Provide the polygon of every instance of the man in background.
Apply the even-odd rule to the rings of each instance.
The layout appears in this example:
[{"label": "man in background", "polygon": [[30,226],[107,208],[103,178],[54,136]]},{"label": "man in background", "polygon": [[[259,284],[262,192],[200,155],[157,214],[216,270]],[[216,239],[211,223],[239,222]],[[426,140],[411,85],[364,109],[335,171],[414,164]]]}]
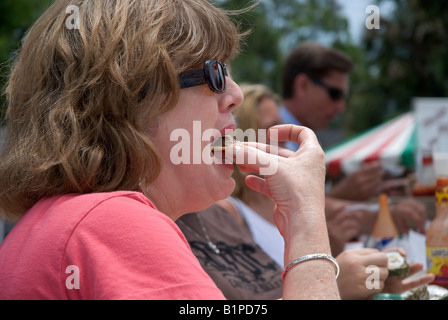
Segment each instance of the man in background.
[{"label": "man in background", "polygon": [[[283,105],[281,112],[283,122],[305,126],[315,131],[327,129],[329,125],[336,115],[344,112],[349,90],[349,75],[354,69],[354,65],[351,59],[342,52],[332,48],[328,48],[314,43],[304,43],[290,53],[285,62],[283,73]],[[330,190],[328,195],[337,198],[356,201],[362,201],[367,200],[378,195],[381,189],[383,172],[380,162],[371,162],[364,165],[351,175],[347,176]],[[297,150],[299,145],[291,142],[286,145],[287,149]]]},{"label": "man in background", "polygon": [[[354,69],[353,61],[343,52],[312,43],[305,43],[290,52],[284,65],[283,76],[283,104],[281,111],[282,122],[305,126],[315,131],[327,129],[329,125],[336,115],[344,112],[349,91],[349,77]],[[369,234],[370,230],[364,228],[372,225],[376,216],[376,210],[351,210],[351,205],[359,202],[363,202],[377,198],[382,190],[384,175],[380,160],[363,164],[357,171],[345,176],[327,192],[326,203],[326,213],[329,235],[332,240],[332,252],[341,252],[347,242],[361,234]],[[406,233],[410,230],[409,221],[416,225],[419,232],[424,232],[424,226],[426,219],[426,210],[424,205],[415,199],[409,198],[391,207],[395,222],[400,232]],[[285,146],[294,151],[298,149],[298,144],[290,143]]]}]

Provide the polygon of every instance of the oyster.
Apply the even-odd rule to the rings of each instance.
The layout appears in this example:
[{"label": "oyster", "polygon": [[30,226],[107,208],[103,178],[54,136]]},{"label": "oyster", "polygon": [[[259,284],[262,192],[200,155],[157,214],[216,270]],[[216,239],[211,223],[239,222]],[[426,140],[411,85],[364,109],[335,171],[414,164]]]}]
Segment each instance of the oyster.
[{"label": "oyster", "polygon": [[211,147],[212,153],[215,154],[215,152],[221,152],[222,157],[224,157],[224,152],[226,148],[236,143],[237,141],[234,136],[228,135],[224,135],[220,137],[215,141],[214,141]]},{"label": "oyster", "polygon": [[426,285],[424,285],[417,288],[413,289],[409,291],[404,294],[404,300],[430,300],[430,295],[428,291],[428,286]]},{"label": "oyster", "polygon": [[388,263],[389,277],[397,277],[402,278],[408,276],[410,272],[410,267],[405,258],[398,252],[388,252],[387,254],[386,252],[388,259]]}]

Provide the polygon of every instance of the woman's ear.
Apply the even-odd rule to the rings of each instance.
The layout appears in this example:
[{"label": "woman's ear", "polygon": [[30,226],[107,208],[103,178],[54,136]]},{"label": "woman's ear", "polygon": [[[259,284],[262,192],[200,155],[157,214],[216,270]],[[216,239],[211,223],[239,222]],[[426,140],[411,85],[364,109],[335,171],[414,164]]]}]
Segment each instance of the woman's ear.
[{"label": "woman's ear", "polygon": [[298,75],[297,75],[294,82],[294,96],[299,97],[303,97],[306,92],[307,92],[309,85],[309,78],[306,74],[302,73]]}]

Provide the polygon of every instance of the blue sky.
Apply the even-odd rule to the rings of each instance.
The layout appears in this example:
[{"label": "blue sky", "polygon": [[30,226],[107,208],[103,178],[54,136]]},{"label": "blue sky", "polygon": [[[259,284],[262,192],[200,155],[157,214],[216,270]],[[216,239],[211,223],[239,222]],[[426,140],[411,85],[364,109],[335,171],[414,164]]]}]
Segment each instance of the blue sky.
[{"label": "blue sky", "polygon": [[368,16],[365,12],[367,7],[374,2],[371,0],[338,0],[343,9],[342,10],[349,20],[350,28],[353,39],[357,41],[360,37],[365,27],[365,22]]}]

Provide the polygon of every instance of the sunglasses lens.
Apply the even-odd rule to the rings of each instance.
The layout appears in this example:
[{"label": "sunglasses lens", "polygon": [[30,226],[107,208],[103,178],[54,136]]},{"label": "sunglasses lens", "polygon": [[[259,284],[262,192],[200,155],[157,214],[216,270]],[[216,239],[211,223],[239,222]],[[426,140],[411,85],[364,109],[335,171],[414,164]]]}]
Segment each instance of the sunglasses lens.
[{"label": "sunglasses lens", "polygon": [[342,99],[344,95],[342,91],[335,89],[330,89],[329,92],[330,97],[334,100],[338,100]]},{"label": "sunglasses lens", "polygon": [[211,89],[217,93],[221,93],[225,91],[226,87],[226,82],[225,78],[226,76],[224,66],[223,64],[217,61],[212,61],[209,66],[208,71],[209,71],[208,80]]},{"label": "sunglasses lens", "polygon": [[311,80],[317,85],[323,88],[327,91],[330,98],[336,101],[338,100],[347,99],[347,94],[343,93],[345,92],[341,90],[330,86],[324,83],[320,80],[316,78],[312,78],[311,76]]}]

